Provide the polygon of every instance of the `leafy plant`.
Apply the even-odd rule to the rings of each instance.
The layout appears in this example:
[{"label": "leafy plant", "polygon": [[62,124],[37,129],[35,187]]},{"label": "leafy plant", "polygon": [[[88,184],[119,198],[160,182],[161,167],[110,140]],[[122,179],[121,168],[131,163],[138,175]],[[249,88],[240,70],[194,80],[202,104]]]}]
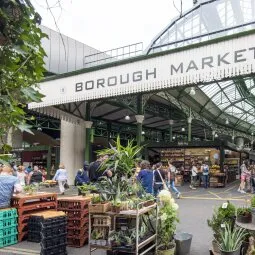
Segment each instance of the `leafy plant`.
[{"label": "leafy plant", "polygon": [[235,251],[240,248],[244,239],[247,234],[245,229],[239,228],[240,229],[235,228],[232,228],[232,225],[228,223],[226,223],[225,226],[225,228],[221,229],[219,233],[221,238],[219,239],[222,241],[218,242],[218,244],[220,250],[228,252]]},{"label": "leafy plant", "polygon": [[134,140],[128,141],[128,142],[127,146],[122,146],[120,142],[120,138],[118,135],[116,143],[115,141],[115,147],[111,146],[111,148],[103,149],[105,150],[101,150],[97,153],[100,155],[109,155],[109,157],[102,165],[100,169],[100,171],[110,170],[119,178],[123,177],[123,176],[127,177],[131,177],[134,174],[135,170],[135,159],[142,149],[142,147],[136,145],[132,145],[134,144]]},{"label": "leafy plant", "polygon": [[247,215],[251,214],[251,208],[247,207],[240,207],[242,208],[237,208],[237,215],[247,216]]},{"label": "leafy plant", "polygon": [[36,187],[35,185],[27,185],[23,187],[23,191],[28,193],[31,194],[35,192],[37,188]]},{"label": "leafy plant", "polygon": [[82,184],[84,185],[78,186],[78,189],[82,192],[80,193],[85,194],[92,191],[96,191],[97,189],[95,185],[86,184]]},{"label": "leafy plant", "polygon": [[1,148],[5,154],[11,149],[6,147],[6,141],[4,138],[7,132],[12,129],[18,129],[22,131],[30,132],[31,126],[25,123],[32,118],[27,117],[25,109],[28,102],[40,102],[43,96],[36,90],[36,84],[43,78],[45,70],[44,63],[45,52],[41,45],[42,38],[47,37],[38,26],[41,20],[41,18],[32,5],[29,0],[1,0],[0,3],[0,121],[0,138],[3,145]]},{"label": "leafy plant", "polygon": [[214,234],[214,239],[215,237],[216,241],[220,241],[221,236],[220,235],[219,233],[221,229],[222,224],[229,224],[230,226],[234,226],[235,223],[236,209],[234,205],[228,201],[227,200],[227,204],[226,208],[222,208],[222,206],[219,207],[214,209],[214,214],[213,212],[212,218],[207,220],[208,226],[211,227]]},{"label": "leafy plant", "polygon": [[162,190],[158,195],[159,199],[159,220],[158,233],[159,243],[163,245],[162,247],[163,249],[167,249],[171,247],[173,239],[174,239],[174,234],[176,230],[176,226],[179,221],[178,214],[177,215],[178,206],[172,197],[170,192],[166,190]]},{"label": "leafy plant", "polygon": [[255,196],[252,196],[251,201],[251,207],[254,208],[255,208]]}]

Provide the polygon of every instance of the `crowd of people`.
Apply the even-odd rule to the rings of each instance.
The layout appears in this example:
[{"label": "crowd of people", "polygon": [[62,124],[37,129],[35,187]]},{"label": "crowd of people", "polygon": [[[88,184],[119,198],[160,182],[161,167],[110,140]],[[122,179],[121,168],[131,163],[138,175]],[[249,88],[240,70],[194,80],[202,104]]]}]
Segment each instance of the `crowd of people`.
[{"label": "crowd of people", "polygon": [[253,161],[250,165],[248,160],[245,160],[241,166],[241,178],[240,184],[237,192],[244,193],[248,192],[255,193],[255,164]]}]

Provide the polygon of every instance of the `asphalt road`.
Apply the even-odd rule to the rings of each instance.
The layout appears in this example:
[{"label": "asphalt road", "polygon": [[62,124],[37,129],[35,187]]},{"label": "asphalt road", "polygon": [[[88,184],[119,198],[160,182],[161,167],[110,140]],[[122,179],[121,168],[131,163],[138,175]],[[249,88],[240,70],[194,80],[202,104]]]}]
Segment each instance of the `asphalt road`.
[{"label": "asphalt road", "polygon": [[[180,223],[178,226],[177,232],[187,232],[193,235],[191,250],[190,255],[202,255],[209,254],[210,243],[213,235],[207,225],[207,219],[211,217],[214,207],[223,203],[224,201],[229,200],[237,206],[245,205],[251,197],[251,194],[246,194],[244,195],[237,192],[238,181],[224,188],[208,188],[210,189],[199,188],[196,190],[190,190],[188,185],[178,187],[182,193],[182,198],[177,201],[179,208]],[[31,255],[40,254],[40,244],[24,241],[20,243],[0,249],[0,255]],[[85,246],[81,248],[72,248],[68,247],[68,255],[89,255],[88,246]],[[69,196],[73,194],[77,194],[76,187],[68,191],[65,195]],[[102,255],[106,253],[102,251],[97,251],[92,253],[95,255]],[[56,191],[56,188],[46,188],[45,191]]]}]

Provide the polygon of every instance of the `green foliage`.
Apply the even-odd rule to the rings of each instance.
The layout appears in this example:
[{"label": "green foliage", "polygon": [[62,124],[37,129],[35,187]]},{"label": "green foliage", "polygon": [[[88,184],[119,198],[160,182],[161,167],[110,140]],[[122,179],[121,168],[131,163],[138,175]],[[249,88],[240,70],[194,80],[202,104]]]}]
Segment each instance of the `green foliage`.
[{"label": "green foliage", "polygon": [[211,227],[214,234],[216,241],[220,241],[221,235],[220,237],[219,233],[221,229],[221,224],[230,224],[230,226],[234,226],[235,222],[236,209],[234,205],[228,201],[227,203],[227,207],[226,208],[222,208],[222,206],[219,207],[214,209],[214,212],[212,218],[207,220],[208,226]]},{"label": "green foliage", "polygon": [[82,185],[78,187],[78,188],[82,194],[84,194],[88,193],[92,191],[96,191],[97,189],[95,185],[85,184]]},{"label": "green foliage", "polygon": [[225,228],[221,229],[220,234],[220,240],[222,241],[218,242],[218,243],[220,250],[229,252],[234,251],[235,251],[240,248],[244,239],[247,234],[245,229],[239,228],[232,228],[232,225],[227,223],[226,225],[225,223]]},{"label": "green foliage", "polygon": [[251,201],[251,207],[254,208],[255,208],[255,196],[252,196]]},{"label": "green foliage", "polygon": [[177,215],[177,211],[169,204],[165,204],[164,206],[160,208],[159,214],[160,214],[159,228],[158,235],[160,242],[160,243],[164,245],[165,249],[167,249],[173,240],[175,231],[176,231],[176,225],[178,221],[179,223],[179,219]]},{"label": "green foliage", "polygon": [[135,145],[136,146],[133,145],[134,141],[133,140],[129,141],[126,147],[121,145],[120,141],[120,137],[118,136],[117,140],[115,143],[115,147],[111,146],[111,148],[109,148],[102,150],[97,153],[100,155],[109,155],[109,159],[106,160],[102,165],[100,170],[102,171],[106,170],[110,170],[116,175],[120,178],[124,176],[129,177],[130,177],[134,174],[135,170],[135,159],[140,152],[142,148],[142,147]]},{"label": "green foliage", "polygon": [[37,90],[35,86],[43,77],[44,70],[44,60],[45,52],[41,45],[41,40],[46,36],[37,25],[40,21],[40,17],[31,4],[29,0],[1,0],[0,3],[0,137],[1,141],[11,127],[30,132],[30,126],[26,124],[26,117],[25,108],[27,103],[40,101],[42,96]]},{"label": "green foliage", "polygon": [[26,187],[25,185],[23,189],[24,191],[25,192],[26,192],[30,194],[34,193],[36,190],[37,189],[35,185],[26,185]]},{"label": "green foliage", "polygon": [[251,208],[247,207],[239,207],[241,208],[237,208],[237,215],[240,215],[245,216],[251,214]]}]

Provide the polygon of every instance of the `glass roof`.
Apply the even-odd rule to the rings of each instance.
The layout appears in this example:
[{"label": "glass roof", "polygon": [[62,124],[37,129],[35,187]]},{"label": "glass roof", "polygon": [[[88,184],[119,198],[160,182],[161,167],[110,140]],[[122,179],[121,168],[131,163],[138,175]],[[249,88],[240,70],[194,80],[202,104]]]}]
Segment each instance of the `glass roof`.
[{"label": "glass roof", "polygon": [[215,38],[237,33],[255,28],[255,0],[200,0],[192,9],[184,13],[182,16],[175,19],[157,36],[152,41],[150,45],[147,49],[147,54],[153,53],[180,47],[204,41]]},{"label": "glass roof", "polygon": [[222,112],[216,117],[215,121],[223,120],[228,118],[230,125],[234,127],[243,129],[247,131],[253,131],[255,124],[255,84],[254,82],[255,78],[250,77],[248,78],[239,78],[234,80],[217,82],[207,85],[200,85],[199,87],[210,99],[214,104],[209,110],[211,110],[215,107],[219,108]]}]

